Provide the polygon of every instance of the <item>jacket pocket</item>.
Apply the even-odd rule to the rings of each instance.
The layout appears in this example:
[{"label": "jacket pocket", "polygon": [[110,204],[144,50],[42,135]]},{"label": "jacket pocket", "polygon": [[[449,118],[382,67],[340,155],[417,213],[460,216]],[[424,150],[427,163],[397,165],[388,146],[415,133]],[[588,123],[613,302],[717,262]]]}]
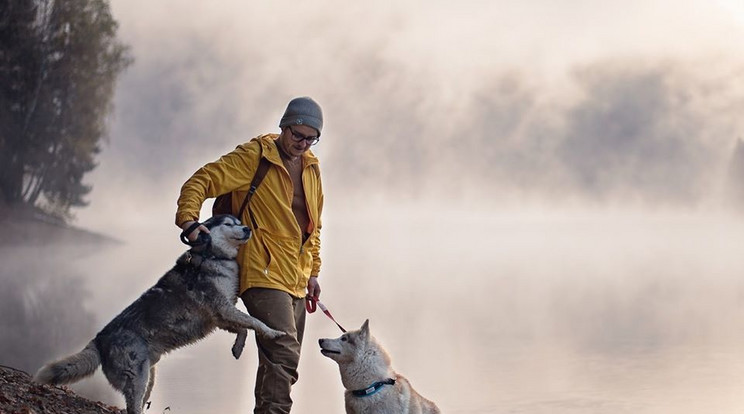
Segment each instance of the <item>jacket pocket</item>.
[{"label": "jacket pocket", "polygon": [[270,251],[264,242],[264,238],[261,229],[253,232],[253,236],[246,246],[246,250],[242,266],[245,266],[248,274],[261,274],[266,275],[271,267],[274,260]]},{"label": "jacket pocket", "polygon": [[290,237],[277,235],[261,229],[261,236],[260,241],[269,259],[267,265],[265,275],[272,283],[280,285],[293,290],[298,283],[301,274],[298,261],[299,261],[300,248],[299,241],[294,237]]}]

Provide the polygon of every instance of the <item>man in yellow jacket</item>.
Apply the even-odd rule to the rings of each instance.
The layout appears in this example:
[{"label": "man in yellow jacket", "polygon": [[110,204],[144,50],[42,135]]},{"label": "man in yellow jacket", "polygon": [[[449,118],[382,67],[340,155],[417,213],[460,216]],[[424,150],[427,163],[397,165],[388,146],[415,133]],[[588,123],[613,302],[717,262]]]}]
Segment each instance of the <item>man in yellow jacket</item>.
[{"label": "man in yellow jacket", "polygon": [[[237,212],[248,191],[261,156],[269,161],[270,168],[240,220],[254,228],[254,235],[239,253],[241,297],[249,313],[273,328],[289,334],[276,339],[257,337],[259,363],[255,389],[256,406],[254,414],[289,413],[292,405],[289,391],[298,378],[298,367],[305,322],[304,296],[319,297],[321,291],[318,279],[321,262],[319,255],[323,195],[318,160],[309,149],[319,141],[323,123],[321,107],[310,97],[300,97],[290,101],[279,125],[281,133],[260,135],[217,160],[202,167],[187,180],[181,189],[175,223],[185,231],[198,221],[200,209],[205,199],[232,192],[232,211]],[[209,232],[203,225],[187,236],[194,241],[200,232]]]}]

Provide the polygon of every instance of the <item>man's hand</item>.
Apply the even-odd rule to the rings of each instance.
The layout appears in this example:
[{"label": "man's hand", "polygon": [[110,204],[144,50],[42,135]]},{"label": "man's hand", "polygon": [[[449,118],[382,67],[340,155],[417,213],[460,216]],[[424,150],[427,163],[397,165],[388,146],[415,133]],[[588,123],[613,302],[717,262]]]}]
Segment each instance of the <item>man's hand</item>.
[{"label": "man's hand", "polygon": [[314,298],[318,299],[321,293],[321,289],[317,279],[318,279],[317,276],[311,276],[308,281],[307,288],[308,296]]},{"label": "man's hand", "polygon": [[[203,233],[209,234],[210,232],[204,225],[200,225],[187,236],[188,240],[192,242],[196,241],[200,232],[205,232]],[[184,232],[197,221],[187,221],[187,222],[183,223],[181,227]]]}]

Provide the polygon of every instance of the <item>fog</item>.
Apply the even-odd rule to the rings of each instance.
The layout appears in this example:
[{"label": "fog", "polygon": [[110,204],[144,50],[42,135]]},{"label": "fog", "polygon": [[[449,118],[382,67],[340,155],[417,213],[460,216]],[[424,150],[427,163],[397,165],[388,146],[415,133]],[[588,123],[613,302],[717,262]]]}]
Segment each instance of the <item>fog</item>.
[{"label": "fog", "polygon": [[[81,323],[70,322],[70,337],[53,349],[34,353],[32,362],[77,351],[108,321],[169,269],[182,249],[173,222],[179,187],[194,170],[256,135],[275,131],[286,103],[294,96],[311,95],[323,106],[326,119],[321,141],[314,149],[321,161],[325,195],[321,283],[324,301],[343,326],[354,329],[369,317],[372,331],[391,353],[395,368],[447,413],[739,413],[744,407],[744,336],[740,327],[744,311],[744,224],[741,213],[744,157],[736,141],[744,135],[744,63],[739,50],[744,34],[744,9],[736,2],[674,2],[657,0],[634,5],[618,2],[428,2],[408,1],[377,5],[330,1],[308,3],[200,2],[113,0],[112,7],[123,40],[131,46],[135,62],[119,81],[109,140],[91,177],[90,207],[76,211],[75,225],[122,241],[73,258],[70,272],[41,269],[37,273],[69,282],[70,312],[81,313]],[[172,353],[161,360],[150,412],[197,413],[251,411],[256,357],[252,342],[237,363],[230,355],[231,335],[221,331],[191,347]],[[338,336],[338,328],[320,314],[309,315],[293,413],[343,413],[343,390],[336,365],[318,353],[317,338]],[[81,393],[122,405],[122,398],[105,391],[101,372],[79,386]]]}]

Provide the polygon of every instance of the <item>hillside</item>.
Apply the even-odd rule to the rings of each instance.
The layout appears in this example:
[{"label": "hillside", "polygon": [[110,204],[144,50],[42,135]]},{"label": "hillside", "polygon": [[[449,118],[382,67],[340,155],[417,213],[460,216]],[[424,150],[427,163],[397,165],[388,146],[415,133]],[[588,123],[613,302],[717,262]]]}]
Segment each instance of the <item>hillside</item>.
[{"label": "hillside", "polygon": [[0,366],[0,414],[110,414],[120,414],[118,407],[108,406],[99,402],[94,402],[81,397],[64,387],[47,386],[33,383],[28,373],[5,366]]}]

